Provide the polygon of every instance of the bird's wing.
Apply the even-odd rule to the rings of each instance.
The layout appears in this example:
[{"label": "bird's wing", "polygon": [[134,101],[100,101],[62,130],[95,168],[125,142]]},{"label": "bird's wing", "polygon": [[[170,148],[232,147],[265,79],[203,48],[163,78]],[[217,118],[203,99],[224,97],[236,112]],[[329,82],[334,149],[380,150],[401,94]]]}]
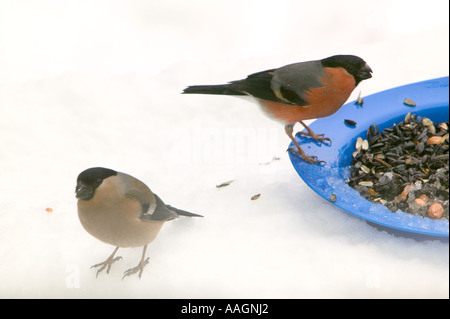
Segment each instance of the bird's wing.
[{"label": "bird's wing", "polygon": [[271,69],[249,75],[246,79],[234,81],[231,82],[226,86],[232,89],[237,91],[244,92],[257,98],[274,101],[281,102],[271,89],[271,83],[274,73],[275,69]]},{"label": "bird's wing", "polygon": [[141,219],[143,220],[162,221],[166,221],[174,219],[178,217],[178,214],[164,203],[156,194],[152,194],[154,195],[156,201],[156,205],[153,207],[148,207],[150,208],[147,212],[142,214]]},{"label": "bird's wing", "polygon": [[320,61],[310,61],[308,62],[304,62],[287,65],[276,70],[275,71],[271,83],[271,89],[277,97],[287,103],[303,106],[307,106],[308,102],[306,99],[306,94],[311,88],[320,87],[322,86],[321,78],[326,74],[322,66]]},{"label": "bird's wing", "polygon": [[150,190],[148,186],[139,180],[129,175],[122,173],[120,173],[119,177],[121,182],[125,197],[131,200],[138,201],[141,207],[139,218],[143,220],[150,220],[163,221],[172,219],[177,217],[176,213],[168,209],[166,209],[166,205]]},{"label": "bird's wing", "polygon": [[308,106],[305,93],[312,87],[318,87],[322,86],[321,77],[326,74],[319,60],[292,64],[276,69],[267,70],[249,75],[246,79],[230,82],[229,87],[232,89],[245,92],[257,98],[282,103],[303,106]]}]

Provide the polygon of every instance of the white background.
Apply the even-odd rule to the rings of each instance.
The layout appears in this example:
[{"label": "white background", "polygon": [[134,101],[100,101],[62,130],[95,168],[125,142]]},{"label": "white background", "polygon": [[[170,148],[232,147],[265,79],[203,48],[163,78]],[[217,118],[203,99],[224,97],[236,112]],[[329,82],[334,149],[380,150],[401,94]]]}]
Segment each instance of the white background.
[{"label": "white background", "polygon": [[[289,142],[282,125],[265,117],[255,104],[238,98],[179,94],[187,85],[221,83],[242,78],[251,73],[290,63],[322,58],[336,54],[355,54],[365,59],[374,71],[373,78],[362,83],[349,99],[354,100],[359,92],[366,95],[405,84],[448,75],[448,0],[306,1],[293,0],[161,1],[127,0],[120,1],[0,0],[0,298],[87,298],[93,297],[154,298],[449,298],[449,243],[398,238],[376,229],[330,204],[308,188],[296,173],[285,152]],[[147,184],[168,204],[205,215],[203,219],[181,218],[166,224],[157,238],[149,247],[150,262],[140,280],[135,276],[121,280],[123,272],[138,263],[142,249],[121,249],[117,254],[125,258],[114,265],[109,276],[103,273],[97,278],[90,266],[107,258],[114,249],[87,234],[78,221],[74,192],[76,177],[82,170],[94,166],[103,166],[131,174]],[[228,187],[218,189],[215,185],[234,179]],[[253,202],[250,197],[259,193],[261,197]]]}]

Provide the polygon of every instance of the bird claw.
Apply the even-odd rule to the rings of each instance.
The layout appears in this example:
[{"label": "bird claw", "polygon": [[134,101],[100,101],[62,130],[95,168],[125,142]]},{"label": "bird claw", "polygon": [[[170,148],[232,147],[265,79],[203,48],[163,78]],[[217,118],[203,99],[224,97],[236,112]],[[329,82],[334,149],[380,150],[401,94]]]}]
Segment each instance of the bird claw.
[{"label": "bird claw", "polygon": [[332,140],[330,138],[326,137],[325,138],[321,138],[320,141],[320,142],[325,143],[325,141],[327,141],[330,147],[332,144]]},{"label": "bird claw", "polygon": [[317,156],[309,156],[297,150],[290,148],[287,150],[290,151],[300,156],[302,159],[311,164],[325,164],[326,162],[317,159]]},{"label": "bird claw", "polygon": [[89,268],[93,269],[92,268],[102,267],[97,271],[96,276],[97,278],[99,273],[106,269],[106,273],[109,274],[109,272],[113,263],[122,259],[123,258],[119,256],[114,258],[109,258],[105,261],[94,265]]},{"label": "bird claw", "polygon": [[149,257],[143,261],[141,260],[139,264],[135,267],[127,270],[124,272],[124,277],[123,275],[122,280],[126,277],[136,273],[139,272],[138,278],[139,277],[140,279],[144,269],[144,268],[149,262],[150,257],[149,259]]},{"label": "bird claw", "polygon": [[303,135],[311,137],[314,140],[318,141],[319,143],[323,143],[327,142],[331,147],[332,143],[332,142],[330,138],[328,137],[324,137],[325,134],[316,134],[314,133],[312,134],[308,132],[299,131],[301,132],[296,133],[296,137],[300,135]]}]

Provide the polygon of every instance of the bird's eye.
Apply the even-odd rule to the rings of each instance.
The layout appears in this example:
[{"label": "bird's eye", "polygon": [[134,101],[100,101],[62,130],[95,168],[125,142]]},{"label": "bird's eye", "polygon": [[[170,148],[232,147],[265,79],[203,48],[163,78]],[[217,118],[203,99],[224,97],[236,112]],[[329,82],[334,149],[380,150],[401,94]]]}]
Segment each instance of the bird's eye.
[{"label": "bird's eye", "polygon": [[355,67],[352,65],[347,65],[347,70],[351,72],[355,70]]},{"label": "bird's eye", "polygon": [[97,184],[99,184],[103,181],[102,180],[101,178],[97,178],[96,181]]}]

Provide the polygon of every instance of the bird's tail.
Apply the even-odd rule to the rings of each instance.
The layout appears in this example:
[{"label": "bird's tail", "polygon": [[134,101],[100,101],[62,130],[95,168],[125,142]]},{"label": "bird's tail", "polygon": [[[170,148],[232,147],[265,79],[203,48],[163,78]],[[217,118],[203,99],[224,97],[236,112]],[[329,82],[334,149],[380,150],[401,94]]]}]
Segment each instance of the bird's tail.
[{"label": "bird's tail", "polygon": [[179,215],[185,216],[188,217],[204,217],[201,215],[197,214],[182,210],[175,208],[169,205],[166,205],[168,208],[174,211]]},{"label": "bird's tail", "polygon": [[246,95],[248,94],[230,88],[229,84],[225,84],[223,85],[202,85],[190,86],[183,90],[182,94],[203,94],[224,95]]}]

